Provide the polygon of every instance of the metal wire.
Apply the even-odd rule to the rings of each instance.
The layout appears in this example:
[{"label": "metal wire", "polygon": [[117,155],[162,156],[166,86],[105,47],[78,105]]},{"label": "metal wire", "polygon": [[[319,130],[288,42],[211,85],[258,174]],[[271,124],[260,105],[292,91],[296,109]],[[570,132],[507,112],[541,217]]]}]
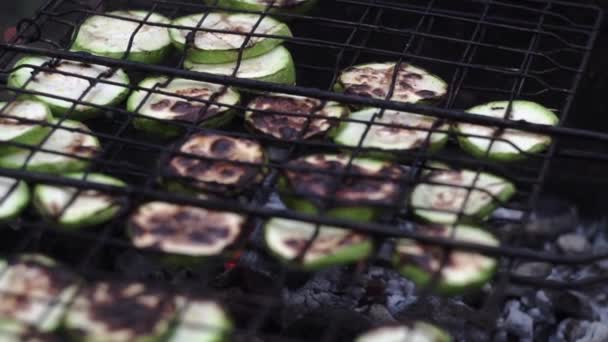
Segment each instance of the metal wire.
[{"label": "metal wire", "polygon": [[[445,1],[336,0],[324,2],[313,14],[273,13],[278,19],[288,20],[295,37],[281,37],[254,32],[271,10],[272,3],[263,11],[247,11],[261,15],[249,33],[203,28],[204,15],[194,28],[148,21],[153,11],[172,17],[215,10],[233,11],[219,6],[180,1],[156,0],[146,2],[144,20],[126,19],[138,24],[121,59],[112,59],[68,50],[76,38],[73,32],[90,14],[116,18],[105,11],[138,4],[99,0],[87,5],[75,0],[49,0],[31,17],[20,22],[16,38],[0,45],[0,75],[5,79],[17,69],[12,66],[21,53],[53,58],[42,66],[22,65],[33,70],[29,83],[37,73],[54,73],[89,81],[89,86],[76,100],[1,84],[0,89],[14,93],[9,102],[21,95],[41,95],[70,102],[72,107],[58,123],[41,123],[54,131],[60,129],[91,135],[102,140],[103,152],[89,158],[14,142],[2,143],[31,151],[22,169],[0,169],[0,175],[28,182],[70,187],[78,189],[59,214],[59,218],[83,190],[94,190],[127,199],[119,215],[94,230],[62,231],[29,212],[8,224],[19,228],[21,237],[11,254],[41,249],[41,237],[83,243],[91,247],[76,260],[78,271],[92,278],[116,277],[116,272],[102,268],[108,250],[134,250],[124,231],[124,221],[137,205],[154,200],[246,214],[253,231],[260,231],[268,218],[279,217],[315,223],[315,232],[295,260],[299,262],[316,240],[321,226],[327,225],[348,228],[371,236],[377,241],[405,238],[445,249],[444,258],[430,285],[420,293],[430,296],[451,251],[464,250],[499,258],[506,266],[516,260],[533,260],[576,266],[608,258],[608,253],[571,256],[527,249],[520,239],[503,239],[499,248],[428,236],[419,231],[409,232],[396,228],[399,221],[415,222],[412,210],[420,209],[407,204],[414,186],[421,183],[465,189],[467,194],[461,209],[450,212],[464,219],[466,205],[473,191],[488,194],[503,207],[520,211],[520,218],[506,220],[524,230],[548,181],[547,176],[555,160],[608,160],[607,154],[558,148],[569,140],[584,140],[606,147],[608,134],[564,126],[603,17],[599,9],[586,3],[544,0],[512,1],[468,0],[462,10]],[[259,114],[306,117],[304,128],[290,144],[264,134],[242,130],[240,123],[217,129],[202,128],[195,122],[163,122],[185,131],[185,138],[202,131],[258,141],[269,149],[282,151],[280,158],[271,158],[262,164],[228,161],[235,165],[264,167],[268,172],[261,186],[245,190],[243,196],[202,198],[168,191],[157,180],[194,181],[188,177],[169,175],[163,166],[149,167],[165,156],[228,162],[224,159],[182,153],[177,144],[143,136],[131,128],[134,119],[143,118],[160,121],[137,113],[153,93],[201,103],[203,115],[214,105],[246,112],[246,102],[230,106],[217,101],[222,90],[207,100],[168,92],[163,88],[177,77],[234,87],[312,97],[321,101],[310,113],[304,114],[260,109]],[[377,222],[356,222],[324,215],[332,207],[349,204],[333,195],[350,176],[373,180],[379,177],[359,175],[351,169],[355,158],[382,151],[364,146],[365,137],[373,126],[426,132],[424,142],[417,150],[393,151],[395,161],[410,166],[410,172],[399,179],[399,200],[388,205],[362,201],[360,205],[384,209],[387,213]],[[496,142],[508,143],[528,158],[524,163],[504,164],[469,157],[454,146],[434,154],[429,149],[432,134],[447,133],[452,141],[464,134],[440,129],[445,122],[462,122],[542,134],[554,139],[547,152],[529,153],[497,135],[489,136],[465,135],[490,140],[486,154]],[[102,65],[134,75],[163,74],[168,81],[147,89],[133,83],[125,87],[132,91],[146,90],[145,98],[133,113],[118,106],[97,105],[84,100],[88,92],[99,84],[118,85],[102,75],[93,78],[54,69],[54,58]],[[247,43],[255,37],[284,39],[286,46],[294,55],[298,72],[298,87],[237,78]],[[184,59],[198,32],[228,33],[245,36],[232,75],[228,76],[182,70]],[[304,135],[313,120],[325,118],[318,113],[330,100],[356,107],[369,106],[381,108],[370,122],[346,118],[336,119],[336,123],[354,122],[367,127],[355,147],[337,146],[327,138],[307,140]],[[322,203],[318,214],[309,215],[267,205],[272,194],[294,195],[293,190],[279,189],[278,181],[286,171],[324,173],[335,179],[330,196],[303,196]],[[449,81],[449,93],[441,106],[391,102],[401,62],[419,65]],[[364,98],[330,91],[342,69],[360,63],[389,60],[396,63],[386,99]],[[163,65],[147,65],[127,60],[137,34],[146,25],[191,30],[186,39],[186,53],[176,54]],[[25,171],[33,155],[43,152],[89,161],[82,180]],[[496,308],[510,283],[560,289],[598,284],[606,279],[597,277],[566,283],[525,278],[499,273],[499,285],[483,310],[498,315]],[[244,303],[251,299],[255,318],[237,328],[236,336],[250,339],[268,334],[263,328],[280,302],[275,296],[239,298]],[[557,112],[561,123],[556,127],[509,120],[512,102],[521,99],[537,101]],[[475,178],[469,187],[427,180],[423,175],[429,170],[428,159],[475,171]],[[288,165],[288,161],[319,151],[349,153],[348,164],[341,170],[312,170]],[[481,172],[492,172],[515,183],[519,193],[506,204],[476,184]],[[389,109],[431,116],[438,119],[430,129],[375,121]],[[92,132],[60,125],[81,104],[111,114],[86,123]],[[506,118],[493,118],[466,113],[466,108],[485,101],[508,99]],[[87,181],[91,172],[102,172],[128,181],[124,188]],[[233,250],[250,250],[263,253],[258,244],[244,236]],[[334,341],[340,323],[331,323],[319,340]],[[274,287],[280,290],[292,268],[282,265]],[[137,253],[159,257],[163,253],[153,249],[137,249]],[[490,220],[486,225],[490,230],[499,231],[501,220]],[[140,155],[147,164],[141,165],[129,155]],[[475,101],[461,99],[462,95],[475,93]],[[219,259],[233,258],[232,250],[221,255]],[[0,204],[14,191],[15,187],[0,198]],[[16,119],[5,112],[0,118]],[[529,21],[514,13],[525,13]]]}]

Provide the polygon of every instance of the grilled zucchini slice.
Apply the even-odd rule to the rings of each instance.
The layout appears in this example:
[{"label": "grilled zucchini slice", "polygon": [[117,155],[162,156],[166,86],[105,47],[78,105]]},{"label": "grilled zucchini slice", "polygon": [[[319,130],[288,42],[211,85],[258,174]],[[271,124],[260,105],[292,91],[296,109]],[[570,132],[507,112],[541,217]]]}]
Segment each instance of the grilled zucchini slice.
[{"label": "grilled zucchini slice", "polygon": [[[51,62],[51,58],[39,57],[24,57],[16,63],[13,71],[9,76],[8,85],[15,88],[23,88],[32,91],[64,97],[70,100],[64,100],[39,94],[30,96],[48,105],[56,116],[63,116],[73,105],[73,101],[77,101],[90,86],[89,80],[75,76],[66,75],[51,71],[39,71],[31,81],[27,83],[35,69],[27,66],[39,66]],[[82,101],[102,106],[110,106],[122,102],[128,95],[129,78],[123,70],[119,69],[114,72],[106,66],[90,64],[67,60],[62,60],[45,66],[50,69],[100,79],[98,83],[84,95]],[[70,115],[70,119],[85,119],[93,116],[101,109],[82,104],[78,104]],[[108,84],[102,81],[114,82],[121,85]]]},{"label": "grilled zucchini slice", "polygon": [[320,226],[318,234],[302,258],[298,258],[315,235],[316,225],[311,223],[286,219],[274,218],[265,223],[265,242],[269,251],[282,261],[307,270],[314,270],[330,266],[351,263],[367,258],[373,249],[373,243],[369,237],[346,229],[328,226]]},{"label": "grilled zucchini slice", "polygon": [[[299,211],[312,214],[319,213],[324,204],[330,199],[334,199],[334,203],[325,213],[326,215],[360,221],[369,221],[377,217],[382,211],[381,205],[390,205],[397,201],[399,194],[399,180],[406,175],[405,169],[398,165],[373,159],[357,158],[353,160],[349,171],[353,176],[344,177],[342,184],[337,187],[335,185],[340,176],[318,171],[346,172],[351,157],[347,155],[317,154],[304,157],[290,161],[284,171],[280,183],[280,194],[283,201],[289,208]],[[370,176],[383,178],[370,178]]]},{"label": "grilled zucchini slice", "polygon": [[[187,139],[180,147],[179,152],[195,155],[193,157],[183,156],[176,156],[170,159],[167,169],[168,176],[186,178],[169,182],[169,187],[178,184],[187,190],[197,192],[210,192],[223,194],[240,192],[262,181],[264,174],[264,167],[266,158],[264,150],[260,144],[252,140],[210,133],[198,133]],[[233,162],[251,163],[256,165],[237,164]],[[203,159],[204,157],[222,159],[218,160]]]},{"label": "grilled zucchini slice", "polygon": [[[94,54],[119,59],[125,55],[132,38],[132,44],[126,58],[128,60],[145,63],[154,64],[162,62],[168,55],[172,46],[168,28],[153,24],[170,24],[171,20],[159,14],[142,11],[114,11],[106,14],[119,17],[124,19],[110,17],[102,15],[91,16],[83,22],[76,33],[76,37],[71,50],[76,51],[85,51]],[[133,38],[132,36],[145,18],[146,24],[141,26]]]},{"label": "grilled zucchini slice", "polygon": [[250,59],[242,60],[240,64],[233,62],[218,64],[207,64],[195,63],[187,58],[184,63],[184,68],[189,70],[214,74],[232,76],[238,65],[238,70],[235,76],[239,78],[249,79],[273,83],[293,85],[296,83],[296,74],[294,62],[290,52],[284,46],[278,46],[267,53]]},{"label": "grilled zucchini slice", "polygon": [[66,316],[65,323],[67,331],[75,340],[82,341],[144,342],[155,341],[161,341],[169,332],[170,326],[176,312],[176,304],[174,298],[163,291],[142,283],[99,282],[85,288],[78,295]]},{"label": "grilled zucchini slice", "polygon": [[[304,14],[309,12],[316,4],[318,0],[277,0],[272,4],[272,8],[268,11],[271,13]],[[217,6],[231,9],[249,11],[265,11],[267,7],[271,4],[271,1],[265,0],[219,0]],[[216,0],[205,0],[208,5],[215,5]]]},{"label": "grilled zucchini slice", "polygon": [[[384,154],[390,155],[390,151],[405,151],[424,147],[428,139],[428,150],[435,151],[440,149],[447,143],[448,135],[449,125],[446,124],[436,127],[436,118],[410,113],[386,110],[380,118],[380,109],[372,108],[367,108],[350,114],[349,119],[357,120],[365,122],[373,122],[368,131],[365,123],[346,121],[342,122],[334,137],[335,142],[341,145],[353,147],[358,146],[365,132],[367,132],[361,146],[365,148],[373,148],[388,151]],[[432,128],[434,133],[430,134]]]},{"label": "grilled zucchini slice", "polygon": [[[478,289],[491,279],[495,272],[497,265],[496,259],[472,252],[455,250],[448,255],[447,261],[441,270],[438,280],[434,290],[440,293],[448,295],[459,294],[469,290]],[[427,245],[408,239],[399,239],[396,244],[393,261],[396,268],[400,273],[422,287],[429,285],[434,273],[438,271],[446,251],[438,246]],[[426,236],[444,238],[459,242],[463,242],[495,247],[499,245],[499,241],[491,234],[479,228],[465,225],[455,226],[433,226],[419,227],[418,232]]]},{"label": "grilled zucchini slice", "polygon": [[0,333],[2,342],[62,342],[61,338],[58,335],[51,332],[42,332],[32,326],[15,321],[0,319]]},{"label": "grilled zucchini slice", "polygon": [[[187,36],[195,29],[202,18],[206,16],[200,26],[201,30],[196,32],[194,39],[193,46],[187,51],[189,60],[196,63],[217,64],[237,61],[239,57],[239,50],[245,42],[248,33],[277,36],[276,38],[257,36],[251,36],[243,50],[242,59],[246,59],[263,55],[282,43],[284,39],[292,36],[290,29],[287,25],[270,17],[265,17],[260,21],[260,16],[255,14],[237,13],[211,13],[207,14],[195,14],[175,19],[172,25],[188,27],[184,29],[173,28],[169,30],[174,45],[182,52],[185,48]],[[205,29],[229,31],[230,33],[204,31]]]},{"label": "grilled zucchini slice", "polygon": [[139,207],[131,216],[128,225],[132,243],[139,248],[153,248],[169,254],[197,257],[217,255],[223,252],[225,248],[234,243],[240,234],[246,220],[244,216],[234,213],[210,210],[203,208],[159,202],[150,202]]},{"label": "grilled zucchini slice", "polygon": [[[17,169],[25,166],[26,170],[38,172],[59,173],[76,172],[85,170],[90,163],[90,159],[94,158],[97,154],[101,152],[101,146],[99,141],[95,136],[84,133],[73,131],[70,129],[78,129],[84,131],[91,131],[84,124],[76,121],[65,120],[60,122],[60,127],[53,131],[40,148],[50,151],[64,154],[57,154],[50,152],[35,151],[30,159],[29,157],[33,150],[23,149],[4,156],[0,156],[0,167]],[[87,158],[85,159],[79,159],[74,157]]]},{"label": "grilled zucchini slice", "polygon": [[0,222],[10,220],[18,216],[28,204],[30,199],[29,188],[25,182],[11,178],[4,177],[0,177]]},{"label": "grilled zucchini slice", "polygon": [[423,322],[418,321],[400,325],[382,326],[371,330],[359,336],[354,342],[448,342],[452,341],[451,337],[443,330],[433,325]]},{"label": "grilled zucchini slice", "polygon": [[45,256],[36,254],[24,254],[10,260],[0,262],[2,271],[2,277],[0,277],[0,319],[3,323],[7,321],[14,321],[29,325],[41,331],[46,332],[54,330],[58,328],[68,305],[78,289],[79,280],[76,275],[53,260]]},{"label": "grilled zucchini slice", "polygon": [[[453,126],[459,134],[458,140],[461,148],[476,157],[502,161],[514,161],[526,158],[526,153],[538,153],[546,149],[551,143],[552,137],[534,133],[511,129],[500,130],[500,128],[475,125],[467,123],[458,123]],[[536,124],[557,125],[559,121],[558,117],[550,110],[537,103],[527,101],[517,100],[511,102],[511,110],[509,120],[518,121],[524,121]],[[509,106],[509,101],[498,101],[484,104],[468,109],[469,113],[499,118],[504,118]],[[490,149],[492,138],[497,139],[492,144]],[[466,136],[474,135],[482,137]]]},{"label": "grilled zucchini slice", "polygon": [[[68,229],[77,229],[101,224],[108,221],[118,214],[121,208],[121,198],[103,193],[93,190],[81,190],[79,194],[77,189],[70,187],[65,187],[39,184],[34,188],[33,197],[33,201],[34,205],[41,215],[61,227]],[[65,175],[67,177],[80,180],[84,180],[91,183],[105,184],[113,186],[125,186],[126,184],[120,180],[105,175],[92,173],[85,176],[83,173],[73,173]],[[76,196],[75,200],[71,201],[74,196]]]},{"label": "grilled zucchini slice", "polygon": [[[390,91],[397,63],[393,62],[387,62],[385,63],[373,63],[354,66],[346,69],[341,73],[335,86],[335,90],[348,94],[379,99],[386,99]],[[405,63],[401,63],[398,70],[394,90],[390,100],[401,102],[413,103],[417,103],[421,101],[427,101],[438,100],[447,94],[448,87],[447,83],[440,78],[419,67]]]},{"label": "grilled zucchini slice", "polygon": [[178,297],[177,302],[179,310],[177,321],[174,326],[170,335],[167,340],[170,342],[185,342],[189,341],[208,342],[220,342],[229,341],[229,336],[232,329],[232,322],[220,304],[211,300],[195,299],[184,297]]},{"label": "grilled zucchini slice", "polygon": [[[253,130],[273,137],[280,140],[288,141],[302,139],[308,139],[323,135],[333,127],[337,125],[337,121],[331,119],[339,119],[349,114],[348,109],[335,102],[323,102],[317,99],[283,94],[270,94],[256,97],[249,103],[245,118],[246,125]],[[324,118],[312,118],[305,116],[294,116],[270,113],[264,111],[284,112],[288,114],[296,114],[320,116]]]},{"label": "grilled zucchini slice", "polygon": [[4,155],[19,150],[19,147],[10,144],[15,143],[36,145],[42,141],[48,133],[51,128],[39,125],[36,123],[48,123],[52,118],[51,111],[46,105],[40,102],[28,100],[18,100],[10,103],[0,102],[0,108],[2,111],[0,114],[0,144],[0,155]]},{"label": "grilled zucchini slice", "polygon": [[[429,222],[445,224],[457,223],[459,211],[463,210],[462,222],[482,220],[488,217],[500,203],[508,201],[516,192],[514,184],[500,177],[487,173],[480,173],[477,177],[477,172],[468,170],[437,170],[430,173],[426,181],[431,183],[419,183],[412,192],[411,203],[417,216]],[[474,187],[471,191],[465,187]]]},{"label": "grilled zucchini slice", "polygon": [[[171,124],[172,121],[180,121],[197,124],[207,127],[218,127],[229,123],[236,113],[236,109],[221,105],[234,106],[240,102],[240,95],[236,90],[222,85],[183,79],[174,79],[164,86],[168,81],[167,77],[151,77],[142,81],[138,86],[152,90],[157,90],[178,95],[191,97],[203,101],[213,101],[214,104],[156,93],[147,96],[151,91],[140,90],[132,93],[127,102],[127,110],[135,113],[139,107],[138,113],[145,117],[138,117],[134,119],[133,123],[136,128],[157,135],[168,137],[176,136],[183,132],[183,128]],[[162,121],[147,119],[146,117],[157,119]]]}]

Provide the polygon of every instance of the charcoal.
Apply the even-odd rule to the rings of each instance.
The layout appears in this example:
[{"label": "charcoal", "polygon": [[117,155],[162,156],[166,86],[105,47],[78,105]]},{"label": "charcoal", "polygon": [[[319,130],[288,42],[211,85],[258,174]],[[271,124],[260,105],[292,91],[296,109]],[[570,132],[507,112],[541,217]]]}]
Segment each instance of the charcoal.
[{"label": "charcoal", "polygon": [[578,211],[575,207],[566,201],[554,198],[541,198],[538,202],[536,209],[531,213],[530,222],[526,225],[525,229],[528,234],[539,237],[538,241],[542,241],[541,237],[555,237],[566,232],[573,231],[579,223]]},{"label": "charcoal", "polygon": [[520,302],[513,300],[507,302],[504,311],[504,317],[499,322],[500,327],[510,334],[518,337],[521,342],[533,341],[534,325],[534,321],[532,317],[522,310]]},{"label": "charcoal", "polygon": [[371,321],[376,325],[394,324],[398,322],[397,321],[385,306],[380,304],[372,304],[366,311],[367,314]]},{"label": "charcoal", "polygon": [[567,319],[560,323],[556,333],[550,340],[552,342],[564,341],[569,342],[603,342],[608,341],[608,325],[601,322],[593,322],[581,320]]},{"label": "charcoal", "polygon": [[521,264],[520,264],[514,268],[513,273],[519,276],[526,277],[545,278],[551,273],[552,265],[548,263],[540,262],[526,262]]},{"label": "charcoal", "polygon": [[595,318],[596,315],[594,310],[588,297],[585,295],[575,291],[561,291],[559,292],[547,293],[553,304],[554,308],[556,314],[566,317],[591,320]]},{"label": "charcoal", "polygon": [[587,239],[583,236],[574,232],[569,234],[562,235],[557,239],[557,243],[559,247],[564,253],[571,254],[575,254],[586,253],[591,252],[591,247]]},{"label": "charcoal", "polygon": [[369,318],[365,315],[348,309],[332,307],[321,307],[306,314],[291,322],[286,328],[286,336],[291,337],[298,338],[298,341],[319,341],[329,333],[332,337],[331,341],[352,341],[355,337],[363,332],[372,328],[372,324]]}]

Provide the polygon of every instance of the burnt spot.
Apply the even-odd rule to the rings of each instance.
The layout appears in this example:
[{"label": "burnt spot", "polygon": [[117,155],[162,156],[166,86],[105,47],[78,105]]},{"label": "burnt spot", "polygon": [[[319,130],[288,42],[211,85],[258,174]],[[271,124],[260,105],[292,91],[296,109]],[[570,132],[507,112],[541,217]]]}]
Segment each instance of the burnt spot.
[{"label": "burnt spot", "polygon": [[159,111],[165,109],[169,107],[171,103],[171,101],[167,99],[164,99],[160,101],[152,104],[151,105],[151,109]]},{"label": "burnt spot", "polygon": [[491,110],[495,111],[498,110],[503,110],[506,108],[502,106],[497,106],[495,107],[491,107]]},{"label": "burnt spot", "polygon": [[[135,336],[140,336],[147,335],[154,331],[159,323],[169,319],[171,315],[175,310],[175,306],[172,297],[165,293],[160,291],[151,289],[142,285],[138,291],[129,290],[129,287],[134,285],[122,284],[102,284],[86,290],[83,294],[89,301],[88,313],[91,320],[103,325],[110,331],[128,331]],[[104,291],[108,296],[95,296],[96,291]],[[100,286],[105,287],[100,290]],[[153,298],[155,300],[147,300]]]},{"label": "burnt spot", "polygon": [[232,140],[225,138],[219,138],[212,143],[210,149],[213,154],[221,156],[228,154],[235,148],[235,144]]},{"label": "burnt spot", "polygon": [[421,74],[415,73],[407,73],[400,76],[402,79],[411,80],[419,80],[423,79],[423,76]]},{"label": "burnt spot", "polygon": [[433,98],[437,96],[437,95],[434,91],[426,90],[421,90],[416,92],[417,93],[415,94],[424,99]]},{"label": "burnt spot", "polygon": [[210,245],[215,243],[218,241],[222,241],[230,237],[230,230],[226,227],[217,227],[211,226],[206,228],[203,230],[198,230],[191,232],[188,236],[190,241],[203,244],[208,244]]}]

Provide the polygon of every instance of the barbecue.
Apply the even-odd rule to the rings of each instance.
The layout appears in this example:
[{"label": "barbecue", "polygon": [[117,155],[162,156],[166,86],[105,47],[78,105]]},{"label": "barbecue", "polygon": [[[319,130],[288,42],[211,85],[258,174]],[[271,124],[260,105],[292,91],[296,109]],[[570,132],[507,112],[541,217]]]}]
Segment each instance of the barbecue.
[{"label": "barbecue", "polygon": [[0,340],[226,341],[608,341],[608,226],[605,206],[608,189],[607,120],[591,116],[602,101],[590,88],[605,89],[598,76],[586,76],[604,12],[592,0],[410,0],[205,0],[46,0],[32,17],[19,20],[15,36],[0,46],[0,226]]}]

